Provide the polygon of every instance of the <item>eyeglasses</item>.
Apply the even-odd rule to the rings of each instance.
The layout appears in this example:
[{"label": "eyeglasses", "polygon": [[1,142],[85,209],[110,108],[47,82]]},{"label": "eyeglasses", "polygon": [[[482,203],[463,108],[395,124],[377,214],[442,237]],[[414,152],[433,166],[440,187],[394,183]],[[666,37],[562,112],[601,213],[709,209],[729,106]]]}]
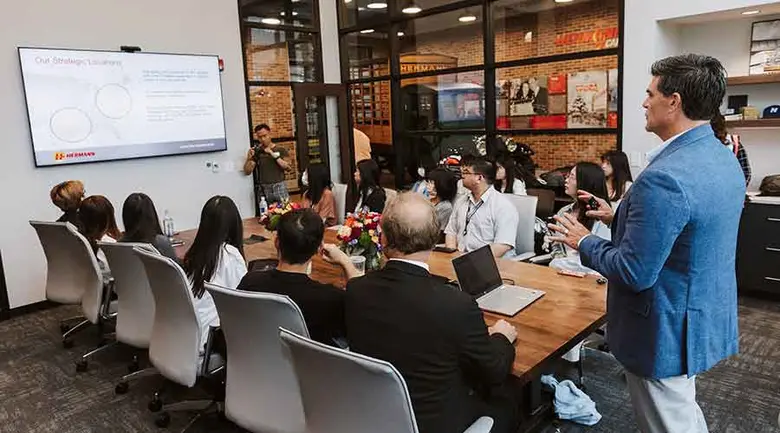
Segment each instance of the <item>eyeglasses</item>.
[{"label": "eyeglasses", "polygon": [[465,171],[461,171],[461,176],[475,175],[479,175],[481,174]]}]

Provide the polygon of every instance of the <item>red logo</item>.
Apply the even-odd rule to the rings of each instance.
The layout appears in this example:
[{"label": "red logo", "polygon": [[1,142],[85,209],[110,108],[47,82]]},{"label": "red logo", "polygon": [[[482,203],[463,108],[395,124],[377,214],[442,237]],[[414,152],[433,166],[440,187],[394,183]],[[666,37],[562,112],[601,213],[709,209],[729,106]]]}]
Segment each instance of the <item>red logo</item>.
[{"label": "red logo", "polygon": [[62,161],[67,159],[80,158],[91,158],[95,156],[95,152],[71,152],[67,153],[61,152],[55,152],[54,157],[55,161]]}]

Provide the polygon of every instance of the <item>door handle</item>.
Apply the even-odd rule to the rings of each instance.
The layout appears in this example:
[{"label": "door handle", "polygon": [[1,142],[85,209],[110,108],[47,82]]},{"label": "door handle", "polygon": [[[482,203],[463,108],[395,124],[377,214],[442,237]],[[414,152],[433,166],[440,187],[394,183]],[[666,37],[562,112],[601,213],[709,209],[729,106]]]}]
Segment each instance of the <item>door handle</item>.
[{"label": "door handle", "polygon": [[772,252],[780,252],[780,248],[770,247],[766,247],[766,250]]},{"label": "door handle", "polygon": [[763,277],[768,281],[771,281],[780,283],[780,278],[767,277]]},{"label": "door handle", "polygon": [[780,222],[780,218],[767,217],[767,221],[772,222]]}]

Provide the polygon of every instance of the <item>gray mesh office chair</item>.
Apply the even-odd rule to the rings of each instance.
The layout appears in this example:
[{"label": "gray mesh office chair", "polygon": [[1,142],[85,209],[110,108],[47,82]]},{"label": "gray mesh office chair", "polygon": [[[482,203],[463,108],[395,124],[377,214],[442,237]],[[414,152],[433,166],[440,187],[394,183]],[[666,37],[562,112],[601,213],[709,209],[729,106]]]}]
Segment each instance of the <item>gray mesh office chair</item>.
[{"label": "gray mesh office chair", "polygon": [[297,381],[291,361],[283,352],[279,336],[279,328],[283,327],[308,336],[308,332],[300,309],[289,297],[274,294],[234,290],[206,283],[206,287],[215,301],[228,350],[225,407],[225,413],[228,419],[240,426],[253,432],[306,433],[305,418]]},{"label": "gray mesh office chair", "polygon": [[[98,244],[106,256],[114,281],[114,290],[117,295],[116,340],[137,349],[147,350],[149,346],[154,321],[155,307],[154,300],[143,263],[133,250],[138,247],[156,253],[156,249],[148,243],[109,243],[99,242]],[[139,358],[135,355],[128,368],[131,373],[122,377],[115,389],[117,394],[122,394],[128,391],[130,381],[144,377],[158,374],[155,368],[148,368],[139,371]]]},{"label": "gray mesh office chair", "polygon": [[[133,251],[143,263],[155,303],[154,323],[149,344],[149,358],[152,364],[166,379],[189,388],[194,387],[200,377],[207,377],[216,372],[221,361],[218,356],[211,354],[211,338],[203,354],[200,353],[201,330],[187,277],[179,265],[171,259],[143,248],[134,247]],[[221,411],[221,403],[216,398],[203,400],[185,401],[163,405],[158,391],[149,405],[149,409],[155,412],[161,411],[155,422],[160,427],[166,427],[170,422],[169,412],[178,411],[197,411],[196,415],[190,419],[184,430],[188,429],[203,415],[214,410]]]},{"label": "gray mesh office chair", "polygon": [[[325,345],[281,328],[280,336],[292,359],[299,382],[305,411],[308,431],[320,433],[418,433],[416,422],[408,389],[401,375],[390,363]],[[493,419],[483,416],[463,433],[489,433],[493,424]]]}]

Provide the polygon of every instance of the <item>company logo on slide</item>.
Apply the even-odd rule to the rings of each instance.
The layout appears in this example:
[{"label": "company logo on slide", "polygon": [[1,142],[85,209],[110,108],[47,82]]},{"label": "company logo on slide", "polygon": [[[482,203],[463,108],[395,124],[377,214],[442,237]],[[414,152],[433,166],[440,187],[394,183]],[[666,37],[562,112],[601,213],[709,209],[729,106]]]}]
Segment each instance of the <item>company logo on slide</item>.
[{"label": "company logo on slide", "polygon": [[54,161],[63,161],[67,159],[82,158],[91,158],[95,156],[95,152],[72,152],[68,153],[60,152],[55,152],[54,157]]}]

